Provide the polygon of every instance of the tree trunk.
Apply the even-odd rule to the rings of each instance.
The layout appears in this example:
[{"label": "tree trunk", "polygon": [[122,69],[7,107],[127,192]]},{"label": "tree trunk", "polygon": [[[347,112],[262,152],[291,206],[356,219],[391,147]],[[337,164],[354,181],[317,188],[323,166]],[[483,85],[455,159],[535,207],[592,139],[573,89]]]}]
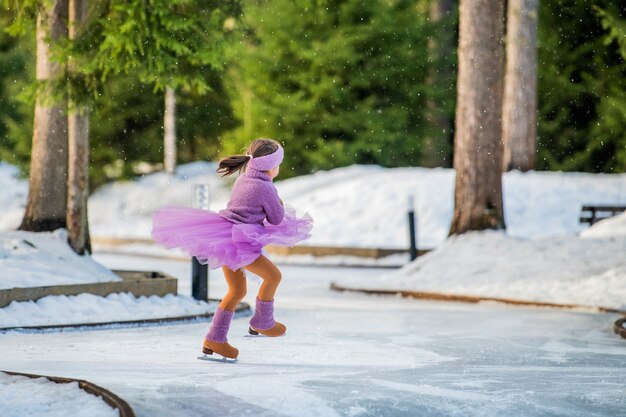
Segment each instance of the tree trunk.
[{"label": "tree trunk", "polygon": [[35,110],[28,198],[24,217],[20,229],[31,231],[49,231],[66,227],[67,173],[67,116],[64,105],[52,101],[52,88],[47,82],[58,80],[65,75],[63,66],[51,60],[50,42],[61,41],[67,36],[67,0],[54,0],[50,2],[44,2],[37,17],[36,38],[36,80],[44,84],[37,94]]},{"label": "tree trunk", "polygon": [[538,0],[508,0],[508,9],[506,44],[506,65],[502,127],[504,146],[504,154],[503,167],[505,171],[515,169],[526,171],[534,169],[535,165],[536,145],[537,95],[537,42]]},{"label": "tree trunk", "polygon": [[175,174],[176,168],[177,153],[176,144],[176,100],[175,91],[171,88],[167,87],[165,94],[164,132],[164,164],[166,172],[171,175]]},{"label": "tree trunk", "polygon": [[[89,191],[89,108],[75,101],[75,97],[70,93],[68,123],[68,188],[67,211],[67,223],[69,242],[76,253],[83,254],[87,251],[91,251],[88,228],[87,207]],[[74,41],[85,23],[87,12],[86,0],[69,0],[69,38]],[[75,63],[70,59],[67,66],[70,72],[77,72]]]},{"label": "tree trunk", "polygon": [[[435,85],[441,88],[449,85],[451,91],[453,83],[453,68],[445,63],[445,59],[453,53],[454,47],[454,29],[451,17],[455,6],[455,0],[433,0],[430,6],[430,22],[439,26],[435,37],[429,40],[428,45],[430,52],[431,60],[437,65],[432,68],[426,82],[433,89]],[[426,103],[426,117],[432,131],[424,139],[421,161],[421,165],[427,167],[447,167],[451,166],[450,156],[452,136],[452,121],[447,113],[444,101],[449,99],[449,92],[446,88],[437,98],[429,97]],[[442,25],[443,20],[447,20],[448,24]]]},{"label": "tree trunk", "polygon": [[502,40],[503,34],[503,0],[460,0],[459,66],[456,117],[454,166],[456,170],[455,191],[455,206],[451,230],[451,234],[459,234],[471,230],[480,230],[490,228],[504,228],[502,201],[502,153],[501,126],[503,62]]}]

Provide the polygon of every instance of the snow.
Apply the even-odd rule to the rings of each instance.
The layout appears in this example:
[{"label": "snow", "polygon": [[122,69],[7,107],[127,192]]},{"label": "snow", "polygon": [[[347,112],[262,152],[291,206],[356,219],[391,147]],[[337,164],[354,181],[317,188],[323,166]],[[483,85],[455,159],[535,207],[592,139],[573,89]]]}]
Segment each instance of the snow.
[{"label": "snow", "polygon": [[124,181],[108,184],[96,190],[90,198],[89,203],[90,233],[95,236],[150,239],[152,224],[152,214],[156,209],[166,205],[174,205],[191,206],[193,201],[193,184],[209,184],[211,192],[211,208],[220,209],[225,207],[225,202],[229,195],[228,180],[224,180],[215,173],[216,164],[204,162],[195,162],[178,167],[176,175],[171,176],[163,172],[155,173],[140,177],[135,181]]},{"label": "snow", "polygon": [[107,404],[99,397],[90,394],[80,389],[77,382],[58,384],[44,378],[32,378],[21,376],[13,376],[0,371],[0,404],[2,404],[2,417],[34,417],[38,416],[55,417],[80,416],[103,417],[119,417],[119,412]]},{"label": "snow", "polygon": [[6,289],[22,287],[74,284],[115,281],[122,279],[87,256],[78,256],[67,243],[67,232],[61,229],[51,233],[37,233],[18,231],[0,233],[0,289]]},{"label": "snow", "polygon": [[[418,247],[433,248],[443,243],[448,235],[453,209],[454,171],[450,169],[404,168],[384,168],[377,166],[354,165],[275,182],[282,199],[300,210],[309,212],[315,220],[313,234],[307,245],[389,248],[407,248],[409,244],[407,213],[410,196],[414,202],[417,216]],[[503,194],[507,235],[527,239],[538,239],[567,234],[575,235],[587,227],[579,223],[580,210],[583,204],[626,204],[626,174],[597,174],[550,172],[526,172],[511,171],[503,175]],[[214,174],[215,164],[197,162],[182,166],[175,178],[161,173],[148,175],[133,182],[108,185],[97,191],[90,199],[90,221],[95,236],[112,236],[150,239],[151,213],[162,205],[171,204],[191,205],[192,184],[209,183],[212,191],[211,209],[218,210],[225,207],[229,194],[230,182]]]},{"label": "snow", "polygon": [[468,233],[452,237],[436,250],[421,257],[400,270],[363,280],[358,285],[362,288],[407,290],[490,297],[508,298],[521,300],[613,308],[626,311],[626,237],[612,238],[583,239],[573,236],[566,236],[532,240],[517,239],[496,231]]},{"label": "snow", "polygon": [[36,301],[20,302],[13,302],[0,310],[0,328],[30,326],[43,326],[73,324],[102,323],[200,315],[214,312],[217,305],[216,301],[208,303],[196,300],[188,296],[176,296],[171,294],[164,296],[137,297],[127,293],[116,293],[103,297],[85,293],[74,296],[47,296]]},{"label": "snow", "polygon": [[0,215],[0,230],[9,230],[16,229],[21,223],[25,209],[28,192],[28,181],[19,178],[20,172],[18,168],[5,162],[0,161],[0,187],[3,191],[0,195],[0,207],[2,207],[2,212]]},{"label": "snow", "polygon": [[[454,170],[438,168],[386,168],[370,165],[354,165],[275,182],[282,199],[300,210],[309,212],[317,222],[308,245],[390,248],[407,248],[409,244],[407,210],[410,196],[416,206],[418,243],[420,248],[433,248],[442,244],[447,237],[453,209]],[[503,194],[507,235],[531,240],[577,233],[587,228],[578,221],[582,204],[626,205],[626,174],[598,174],[551,172],[512,172],[503,174]],[[150,239],[152,212],[164,205],[192,205],[193,184],[209,184],[211,191],[211,209],[218,210],[225,207],[234,178],[222,178],[215,173],[215,162],[196,162],[179,166],[175,177],[161,172],[141,176],[136,180],[108,184],[96,190],[89,200],[91,236]],[[6,191],[6,208],[0,216],[0,231],[18,227],[25,206],[27,182],[16,178],[17,168],[0,163],[0,183]]]},{"label": "snow", "polygon": [[588,229],[581,232],[581,237],[586,238],[617,238],[626,236],[626,211],[620,215],[600,221]]}]

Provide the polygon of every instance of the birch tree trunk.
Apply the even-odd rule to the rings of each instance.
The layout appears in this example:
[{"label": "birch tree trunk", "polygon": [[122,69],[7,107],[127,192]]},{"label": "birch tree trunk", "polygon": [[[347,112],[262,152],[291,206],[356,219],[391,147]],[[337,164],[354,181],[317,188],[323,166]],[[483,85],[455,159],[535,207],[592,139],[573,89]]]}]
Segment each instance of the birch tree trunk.
[{"label": "birch tree trunk", "polygon": [[454,166],[456,170],[455,191],[455,205],[450,234],[459,234],[471,230],[504,227],[502,200],[502,183],[501,179],[502,155],[501,124],[503,73],[503,53],[502,49],[504,0],[460,0],[459,64],[457,95]]},{"label": "birch tree trunk", "polygon": [[502,128],[504,145],[503,171],[515,169],[526,171],[535,169],[536,149],[537,95],[537,44],[538,0],[508,0],[507,30],[506,41],[506,68],[505,79]]},{"label": "birch tree trunk", "polygon": [[[69,159],[68,180],[67,223],[69,242],[75,252],[81,254],[91,250],[88,229],[87,206],[89,191],[89,180],[88,176],[89,164],[89,108],[74,101],[70,93],[68,123],[68,153]],[[87,0],[69,0],[69,39],[75,40],[85,23],[87,15]],[[75,63],[70,59],[67,66],[70,72],[76,72]]]},{"label": "birch tree trunk", "polygon": [[171,175],[175,174],[176,168],[177,153],[176,144],[176,98],[174,89],[167,87],[165,94],[164,132],[164,164],[166,172]]},{"label": "birch tree trunk", "polygon": [[50,42],[61,41],[68,36],[66,23],[68,15],[67,0],[53,0],[42,4],[36,23],[36,80],[43,84],[37,95],[35,109],[28,197],[25,214],[20,229],[31,231],[49,231],[66,227],[67,173],[67,117],[64,104],[52,103],[52,87],[48,84],[64,76],[64,66],[51,60]]}]

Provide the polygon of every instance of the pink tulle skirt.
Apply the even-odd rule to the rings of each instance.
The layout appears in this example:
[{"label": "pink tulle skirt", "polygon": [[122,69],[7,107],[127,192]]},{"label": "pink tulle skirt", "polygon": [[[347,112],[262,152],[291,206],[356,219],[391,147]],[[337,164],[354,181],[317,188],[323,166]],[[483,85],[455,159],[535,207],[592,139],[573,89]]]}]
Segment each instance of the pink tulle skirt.
[{"label": "pink tulle skirt", "polygon": [[262,253],[262,248],[267,245],[293,246],[298,242],[308,238],[314,221],[308,214],[298,218],[292,208],[286,206],[284,220],[276,226],[265,221],[263,225],[257,224],[238,224],[227,220],[214,211],[175,206],[167,206],[153,213],[153,223],[152,236],[155,241],[171,249],[180,249],[197,258],[200,263],[209,265],[211,269],[226,266],[235,271],[255,261]]}]

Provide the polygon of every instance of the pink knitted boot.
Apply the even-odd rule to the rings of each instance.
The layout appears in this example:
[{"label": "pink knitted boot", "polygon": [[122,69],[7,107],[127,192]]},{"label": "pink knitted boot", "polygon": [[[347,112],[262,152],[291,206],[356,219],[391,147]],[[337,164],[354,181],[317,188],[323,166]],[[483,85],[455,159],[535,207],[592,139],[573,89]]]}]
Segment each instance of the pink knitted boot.
[{"label": "pink knitted boot", "polygon": [[249,333],[253,335],[263,334],[264,336],[274,337],[283,335],[286,331],[286,326],[274,320],[274,300],[266,301],[260,300],[257,296],[256,303],[256,310],[254,315],[250,321]]},{"label": "pink knitted boot", "polygon": [[206,337],[205,338],[202,351],[206,354],[212,355],[214,352],[224,357],[233,359],[237,358],[239,351],[228,343],[227,336],[234,313],[234,312],[218,308],[214,314],[210,329]]}]

